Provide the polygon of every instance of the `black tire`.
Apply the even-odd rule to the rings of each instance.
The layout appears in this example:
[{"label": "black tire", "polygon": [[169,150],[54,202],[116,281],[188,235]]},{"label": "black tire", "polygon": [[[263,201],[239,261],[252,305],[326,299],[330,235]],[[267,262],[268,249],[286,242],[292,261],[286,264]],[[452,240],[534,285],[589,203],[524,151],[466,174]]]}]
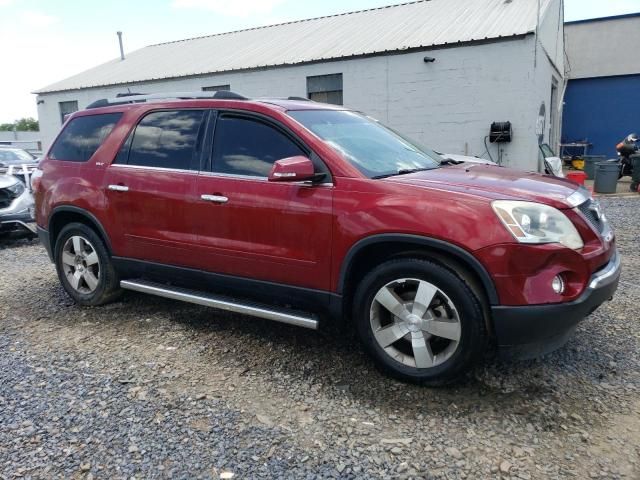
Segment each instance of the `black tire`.
[{"label": "black tire", "polygon": [[[352,313],[359,337],[365,349],[372,357],[377,367],[387,374],[402,381],[436,387],[450,384],[459,380],[470,371],[475,364],[480,362],[487,347],[487,335],[481,302],[461,277],[444,267],[430,261],[409,258],[388,261],[367,274],[358,287],[354,299]],[[375,296],[384,287],[401,279],[414,279],[422,281],[439,290],[438,295],[443,294],[451,303],[457,312],[459,335],[454,352],[442,363],[426,368],[417,368],[418,361],[414,359],[414,366],[409,366],[393,357],[376,340],[372,318],[374,309],[380,307],[379,303],[373,304]],[[407,342],[408,348],[413,348],[405,336],[391,347]],[[448,340],[433,336],[427,342],[439,342]],[[436,313],[430,306],[428,316]],[[394,322],[392,314],[390,323],[384,326],[391,326]],[[402,281],[396,285],[405,285]],[[430,353],[436,353],[431,347]]]},{"label": "black tire", "polygon": [[[93,229],[82,223],[71,223],[63,228],[57,237],[54,249],[54,260],[59,279],[67,294],[77,303],[83,306],[96,306],[105,304],[114,300],[122,293],[119,287],[119,277],[115,270],[109,253],[102,240]],[[87,250],[94,251],[97,256],[98,263],[91,267],[94,273],[93,278],[97,279],[97,286],[92,290],[88,283],[81,279],[83,285],[77,289],[72,286],[68,278],[69,268],[63,261],[63,251],[68,242],[73,242],[73,237],[80,237],[84,239],[84,246],[88,245]]]}]

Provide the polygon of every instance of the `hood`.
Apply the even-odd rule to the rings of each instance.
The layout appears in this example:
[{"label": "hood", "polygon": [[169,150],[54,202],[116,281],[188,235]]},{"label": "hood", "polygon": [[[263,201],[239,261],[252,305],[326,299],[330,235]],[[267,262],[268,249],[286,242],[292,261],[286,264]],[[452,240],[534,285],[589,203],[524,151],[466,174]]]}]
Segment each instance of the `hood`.
[{"label": "hood", "polygon": [[8,175],[6,175],[0,174],[0,188],[5,188],[13,185],[17,183],[18,181],[15,177]]},{"label": "hood", "polygon": [[427,171],[406,175],[391,177],[385,180],[415,186],[462,192],[495,200],[500,199],[532,201],[551,205],[557,208],[567,208],[575,206],[567,199],[579,189],[578,185],[568,180],[534,173],[530,173],[501,167],[476,164],[468,165],[449,166]]}]

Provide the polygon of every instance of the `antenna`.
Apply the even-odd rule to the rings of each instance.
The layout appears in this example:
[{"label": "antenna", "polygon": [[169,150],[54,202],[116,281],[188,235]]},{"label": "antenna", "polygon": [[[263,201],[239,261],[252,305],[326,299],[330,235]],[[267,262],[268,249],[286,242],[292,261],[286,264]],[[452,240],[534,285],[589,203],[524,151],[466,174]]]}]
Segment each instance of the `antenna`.
[{"label": "antenna", "polygon": [[119,31],[117,33],[119,41],[119,46],[120,50],[121,60],[125,60],[124,48],[123,47],[122,33],[123,32]]}]

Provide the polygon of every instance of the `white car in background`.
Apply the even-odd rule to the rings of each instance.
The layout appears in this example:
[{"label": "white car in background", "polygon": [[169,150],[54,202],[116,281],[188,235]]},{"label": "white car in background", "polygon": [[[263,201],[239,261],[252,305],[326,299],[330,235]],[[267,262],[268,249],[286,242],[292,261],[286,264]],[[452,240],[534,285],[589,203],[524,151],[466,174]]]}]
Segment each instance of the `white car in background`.
[{"label": "white car in background", "polygon": [[0,235],[10,231],[23,229],[32,233],[36,233],[35,222],[34,199],[31,191],[30,178],[38,163],[37,158],[24,150],[9,146],[0,146]]}]

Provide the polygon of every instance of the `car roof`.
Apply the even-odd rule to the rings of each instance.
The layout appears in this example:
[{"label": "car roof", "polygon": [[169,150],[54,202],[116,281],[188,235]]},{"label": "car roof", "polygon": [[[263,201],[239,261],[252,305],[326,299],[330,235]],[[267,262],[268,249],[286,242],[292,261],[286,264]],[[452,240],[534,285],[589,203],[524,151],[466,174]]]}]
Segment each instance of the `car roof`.
[{"label": "car roof", "polygon": [[304,99],[282,98],[259,98],[254,101],[260,103],[274,105],[288,111],[297,110],[346,110],[344,106],[321,103]]},{"label": "car roof", "polygon": [[272,97],[251,99],[236,93],[227,91],[218,91],[216,92],[170,92],[151,94],[121,94],[113,98],[96,100],[79,113],[83,115],[94,113],[122,112],[140,109],[147,110],[154,107],[167,108],[175,108],[180,106],[202,108],[224,108],[241,109],[249,105],[275,109],[280,111],[303,110],[345,110],[345,107],[315,102],[301,97],[292,97],[280,98]]},{"label": "car roof", "polygon": [[325,104],[314,102],[292,101],[280,99],[262,99],[258,100],[245,101],[213,100],[184,100],[162,101],[109,106],[80,110],[72,114],[69,118],[75,118],[79,116],[86,116],[113,113],[123,113],[129,111],[138,111],[136,110],[148,111],[156,109],[173,109],[186,108],[238,110],[259,110],[254,107],[260,107],[281,112],[311,110],[342,111],[348,111],[346,107]]}]

